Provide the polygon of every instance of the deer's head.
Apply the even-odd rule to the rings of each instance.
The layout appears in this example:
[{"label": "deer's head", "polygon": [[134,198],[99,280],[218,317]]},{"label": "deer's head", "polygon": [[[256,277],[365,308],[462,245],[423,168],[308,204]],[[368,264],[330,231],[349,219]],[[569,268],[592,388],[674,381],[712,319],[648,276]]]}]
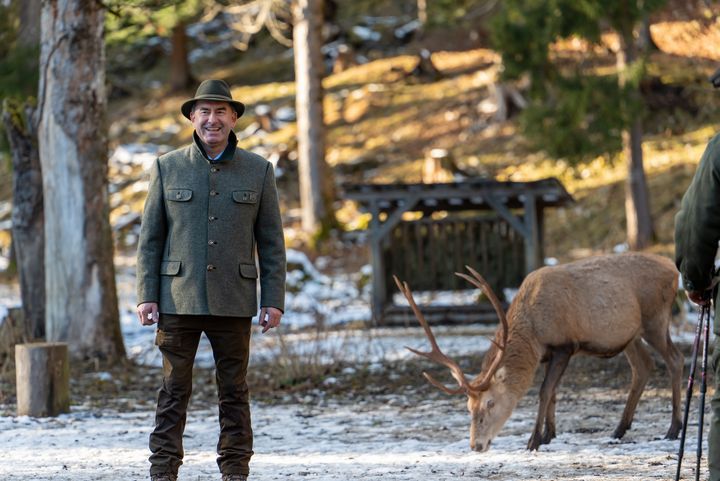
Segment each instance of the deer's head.
[{"label": "deer's head", "polygon": [[407,347],[410,351],[447,367],[458,384],[458,388],[451,388],[438,381],[426,372],[422,373],[430,383],[449,394],[464,394],[468,397],[467,406],[471,416],[470,445],[472,450],[482,452],[488,449],[491,441],[499,432],[513,410],[517,401],[508,391],[504,382],[505,370],[500,367],[503,357],[508,335],[508,323],[501,303],[488,284],[475,270],[466,266],[472,276],[462,273],[455,273],[483,290],[494,307],[501,322],[502,328],[487,355],[482,372],[475,378],[469,381],[458,364],[440,350],[429,325],[415,302],[408,285],[395,277],[395,282],[408,301],[417,319],[424,329],[432,348],[431,352],[423,352]]}]

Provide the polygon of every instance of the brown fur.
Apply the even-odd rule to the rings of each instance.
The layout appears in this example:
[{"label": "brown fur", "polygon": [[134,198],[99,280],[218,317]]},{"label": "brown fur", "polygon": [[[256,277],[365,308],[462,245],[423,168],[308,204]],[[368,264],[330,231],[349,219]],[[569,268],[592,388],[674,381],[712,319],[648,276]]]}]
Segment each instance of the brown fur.
[{"label": "brown fur", "polygon": [[[675,298],[678,281],[678,271],[670,260],[656,255],[639,253],[628,253],[619,255],[601,256],[552,267],[544,267],[532,273],[526,278],[507,312],[508,334],[502,360],[487,389],[475,389],[500,349],[493,344],[483,360],[483,372],[468,384],[468,408],[472,415],[471,448],[483,452],[503,426],[517,403],[531,386],[537,366],[542,362],[547,362],[546,373],[540,392],[538,416],[527,448],[535,449],[555,438],[555,408],[556,388],[572,355],[579,353],[608,358],[625,351],[633,373],[631,388],[623,415],[613,435],[619,439],[630,428],[637,404],[653,367],[653,362],[646,345],[652,346],[663,358],[669,371],[672,391],[672,421],[666,437],[676,439],[681,426],[680,409],[680,395],[683,358],[670,339],[671,306]],[[495,339],[502,346],[502,328],[498,328]]]}]

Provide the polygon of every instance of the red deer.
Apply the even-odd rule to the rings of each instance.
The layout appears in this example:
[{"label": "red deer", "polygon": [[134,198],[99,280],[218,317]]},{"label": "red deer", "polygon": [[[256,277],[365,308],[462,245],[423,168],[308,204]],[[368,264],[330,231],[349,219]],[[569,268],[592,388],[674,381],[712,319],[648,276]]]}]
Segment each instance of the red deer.
[{"label": "red deer", "polygon": [[459,387],[451,389],[423,372],[428,381],[448,394],[465,394],[468,398],[467,405],[471,415],[470,446],[475,451],[484,452],[510,416],[518,401],[530,389],[536,369],[541,362],[547,363],[544,380],[540,388],[538,413],[532,434],[527,445],[528,449],[535,450],[555,437],[556,388],[573,354],[586,354],[608,359],[624,351],[632,370],[632,381],[624,412],[612,437],[620,439],[631,426],[635,410],[654,365],[646,342],[661,355],[668,369],[672,391],[672,421],[665,438],[676,439],[682,424],[680,413],[683,356],[670,339],[671,306],[674,301],[678,283],[678,273],[671,260],[655,255],[638,253],[600,256],[551,267],[544,267],[529,274],[520,287],[506,314],[500,302],[486,281],[473,268],[467,267],[471,275],[456,273],[483,291],[495,309],[500,320],[492,345],[484,357],[480,375],[469,381],[459,365],[440,350],[431,329],[414,300],[407,284],[395,279],[430,341],[432,352],[411,351],[449,368]]}]

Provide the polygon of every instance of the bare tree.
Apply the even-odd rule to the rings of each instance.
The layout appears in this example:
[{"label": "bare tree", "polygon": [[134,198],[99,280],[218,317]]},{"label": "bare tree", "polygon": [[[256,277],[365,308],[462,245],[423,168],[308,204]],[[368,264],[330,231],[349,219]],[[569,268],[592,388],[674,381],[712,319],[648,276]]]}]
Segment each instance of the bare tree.
[{"label": "bare tree", "polygon": [[[625,188],[626,194],[625,206],[628,244],[632,250],[639,250],[649,246],[653,242],[655,235],[650,206],[650,197],[643,164],[643,150],[642,145],[643,135],[642,122],[639,115],[635,117],[629,127],[622,132],[623,153],[627,163],[628,171]],[[625,86],[628,81],[628,72],[634,62],[638,61],[637,48],[634,37],[634,24],[626,21],[620,31],[621,45],[616,54],[620,85]],[[632,93],[635,97],[639,97],[639,92],[636,87]]]},{"label": "bare tree", "polygon": [[123,359],[125,354],[120,330],[113,262],[113,244],[108,216],[105,69],[103,33],[104,11],[100,2],[93,0],[47,0],[43,2],[41,21],[41,50],[39,94],[39,149],[43,175],[46,244],[45,249],[46,271],[46,336],[49,341],[64,341],[69,343],[71,355],[76,358],[98,358],[113,361]]},{"label": "bare tree", "polygon": [[[243,50],[247,49],[251,38],[263,28],[267,28],[270,34],[281,44],[294,47],[298,147],[300,195],[303,230],[313,235],[332,226],[336,222],[331,206],[334,196],[334,187],[332,177],[325,160],[325,128],[323,110],[323,96],[322,79],[324,75],[324,65],[321,50],[324,0],[256,0],[240,5],[223,7],[223,12],[234,17],[233,27],[239,36],[235,46]],[[217,11],[210,11],[206,18],[214,15]],[[287,37],[292,31],[292,40]]]},{"label": "bare tree", "polygon": [[44,218],[42,177],[35,126],[32,121],[36,109],[28,103],[21,105],[6,99],[3,105],[3,123],[11,149],[13,170],[13,191],[12,234],[21,294],[23,318],[23,330],[27,339],[43,339],[45,334]]},{"label": "bare tree", "polygon": [[20,9],[19,14],[20,18],[18,36],[18,44],[27,47],[37,47],[40,41],[40,26],[39,17],[41,9],[41,0],[24,0],[20,2]]},{"label": "bare tree", "polygon": [[186,24],[183,22],[178,22],[172,29],[171,46],[172,44],[170,63],[170,78],[171,90],[175,92],[180,92],[190,87],[195,83],[195,79],[192,74],[188,54],[188,39],[186,31]]},{"label": "bare tree", "polygon": [[324,66],[321,52],[322,42],[322,0],[296,0],[293,7],[294,27],[293,32],[294,40],[298,150],[302,220],[303,230],[313,234],[331,222],[333,215],[330,204],[333,198],[331,178],[326,174],[328,170],[325,160],[325,134],[322,79],[324,75]]}]

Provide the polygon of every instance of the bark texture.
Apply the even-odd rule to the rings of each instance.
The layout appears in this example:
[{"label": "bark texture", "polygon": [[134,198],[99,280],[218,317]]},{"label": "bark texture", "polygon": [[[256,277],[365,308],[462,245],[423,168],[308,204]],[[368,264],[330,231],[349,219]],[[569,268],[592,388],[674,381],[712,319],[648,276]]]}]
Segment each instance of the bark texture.
[{"label": "bark texture", "polygon": [[[626,193],[625,211],[626,215],[628,245],[633,250],[640,250],[649,246],[655,238],[650,206],[649,193],[644,169],[642,144],[643,132],[640,117],[635,117],[628,129],[622,132],[623,151],[628,167],[628,172],[625,189]],[[617,64],[621,86],[626,85],[628,68],[637,60],[637,49],[635,43],[633,31],[633,25],[629,24],[620,31],[621,45],[617,55]],[[634,95],[639,97],[639,90],[635,90]]]},{"label": "bark texture", "polygon": [[3,105],[3,122],[8,138],[12,156],[13,172],[13,194],[12,231],[15,257],[20,284],[25,336],[29,339],[42,339],[45,335],[45,278],[44,255],[44,216],[42,174],[38,149],[37,134],[30,119],[34,118],[35,108],[26,104],[24,109],[16,104],[6,101]]},{"label": "bark texture", "polygon": [[100,2],[92,0],[48,0],[43,2],[42,16],[41,73],[39,89],[40,126],[39,131],[40,157],[43,171],[46,247],[46,340],[68,342],[71,356],[77,358],[97,358],[115,361],[125,357],[120,329],[113,263],[113,246],[108,214],[106,107],[103,29],[104,13]]},{"label": "bark texture", "polygon": [[29,343],[31,344],[17,344],[15,354],[17,393],[17,413],[19,417],[24,415],[38,417],[56,416],[70,411],[68,346],[64,343]]},{"label": "bark texture", "polygon": [[172,40],[170,82],[172,91],[177,92],[183,91],[192,86],[195,82],[191,72],[188,56],[188,40],[186,32],[186,27],[184,23],[180,23],[172,29]]},{"label": "bark texture", "polygon": [[334,217],[331,207],[334,187],[330,173],[325,161],[325,135],[322,80],[324,71],[324,65],[321,52],[322,42],[321,30],[322,26],[322,0],[298,0],[293,6],[294,26],[293,30],[295,59],[298,154],[300,185],[300,194],[303,230],[314,235],[324,225],[330,225]]},{"label": "bark texture", "polygon": [[19,7],[20,7],[19,14],[20,18],[18,36],[18,44],[27,47],[38,47],[40,40],[40,23],[39,19],[41,10],[41,0],[21,0]]}]

